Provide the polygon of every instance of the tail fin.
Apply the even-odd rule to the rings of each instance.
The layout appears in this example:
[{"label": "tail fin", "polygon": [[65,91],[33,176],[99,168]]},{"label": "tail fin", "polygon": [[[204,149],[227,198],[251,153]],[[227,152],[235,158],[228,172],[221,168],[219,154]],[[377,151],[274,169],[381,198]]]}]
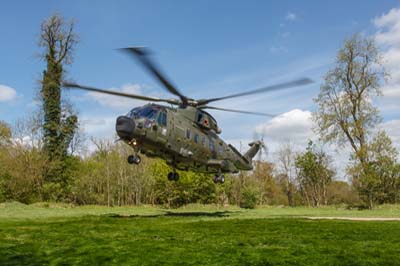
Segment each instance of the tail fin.
[{"label": "tail fin", "polygon": [[264,144],[262,141],[258,140],[250,143],[249,144],[250,148],[243,156],[250,162]]}]

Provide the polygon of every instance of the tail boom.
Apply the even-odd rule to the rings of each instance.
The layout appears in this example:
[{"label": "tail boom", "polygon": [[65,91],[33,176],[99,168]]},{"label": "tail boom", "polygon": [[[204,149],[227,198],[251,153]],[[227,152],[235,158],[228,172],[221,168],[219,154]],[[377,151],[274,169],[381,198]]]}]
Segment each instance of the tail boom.
[{"label": "tail boom", "polygon": [[264,144],[262,141],[258,140],[250,143],[249,142],[250,149],[243,155],[246,159],[247,161],[251,162],[254,157],[259,151]]}]

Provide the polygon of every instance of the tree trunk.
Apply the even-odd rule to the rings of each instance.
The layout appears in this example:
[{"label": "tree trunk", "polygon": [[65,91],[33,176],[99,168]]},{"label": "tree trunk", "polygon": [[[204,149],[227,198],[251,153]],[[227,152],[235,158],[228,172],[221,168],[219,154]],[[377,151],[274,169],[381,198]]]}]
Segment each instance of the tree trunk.
[{"label": "tree trunk", "polygon": [[369,193],[369,205],[368,207],[371,211],[373,208],[373,192],[372,189]]},{"label": "tree trunk", "polygon": [[290,207],[294,207],[295,206],[294,202],[292,188],[290,184],[289,187],[287,191],[287,193],[288,203]]}]

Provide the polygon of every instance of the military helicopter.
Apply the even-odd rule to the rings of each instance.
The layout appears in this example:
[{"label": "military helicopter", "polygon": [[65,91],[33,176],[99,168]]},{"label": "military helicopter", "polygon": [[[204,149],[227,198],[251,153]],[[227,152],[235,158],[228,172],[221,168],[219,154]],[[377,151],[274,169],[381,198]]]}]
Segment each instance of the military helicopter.
[{"label": "military helicopter", "polygon": [[[250,148],[246,153],[242,154],[233,146],[224,142],[219,136],[221,131],[214,117],[206,111],[206,109],[273,117],[273,114],[221,108],[208,105],[209,103],[228,99],[305,85],[312,83],[311,79],[303,78],[292,81],[245,92],[214,98],[195,100],[184,95],[174,86],[150,57],[150,53],[147,48],[139,47],[132,47],[120,49],[137,59],[148,72],[169,92],[179,98],[165,99],[101,89],[64,81],[63,86],[67,88],[72,88],[147,101],[151,103],[131,109],[126,115],[119,116],[116,120],[116,132],[120,139],[133,148],[133,154],[126,158],[129,164],[138,164],[142,161],[139,152],[149,157],[158,157],[164,159],[173,170],[167,176],[171,182],[180,179],[176,169],[214,174],[214,183],[224,183],[224,173],[236,173],[241,170],[253,170],[252,159],[264,145],[263,141],[257,140],[249,143]],[[155,104],[157,102],[162,102],[170,104],[170,106]]]}]

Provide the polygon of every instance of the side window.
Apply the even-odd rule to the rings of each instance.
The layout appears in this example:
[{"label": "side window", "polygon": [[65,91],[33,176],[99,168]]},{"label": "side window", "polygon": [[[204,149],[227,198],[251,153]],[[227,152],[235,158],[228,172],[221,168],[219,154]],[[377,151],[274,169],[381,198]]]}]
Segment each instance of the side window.
[{"label": "side window", "polygon": [[167,124],[167,118],[166,113],[162,111],[162,113],[161,111],[158,117],[157,123],[161,126],[164,126],[164,128]]},{"label": "side window", "polygon": [[166,112],[162,112],[162,118],[163,116],[162,121],[162,122],[165,127],[167,124],[167,116]]},{"label": "side window", "polygon": [[213,140],[209,140],[209,147],[211,151],[215,151],[215,145]]},{"label": "side window", "polygon": [[223,144],[221,143],[217,146],[219,146],[219,153],[223,153]]},{"label": "side window", "polygon": [[199,136],[196,132],[194,135],[194,139],[195,143],[198,143],[199,141]]},{"label": "side window", "polygon": [[186,138],[189,139],[191,138],[191,133],[190,129],[187,129],[186,132]]},{"label": "side window", "polygon": [[206,140],[205,136],[202,136],[201,143],[203,146],[206,146]]}]

